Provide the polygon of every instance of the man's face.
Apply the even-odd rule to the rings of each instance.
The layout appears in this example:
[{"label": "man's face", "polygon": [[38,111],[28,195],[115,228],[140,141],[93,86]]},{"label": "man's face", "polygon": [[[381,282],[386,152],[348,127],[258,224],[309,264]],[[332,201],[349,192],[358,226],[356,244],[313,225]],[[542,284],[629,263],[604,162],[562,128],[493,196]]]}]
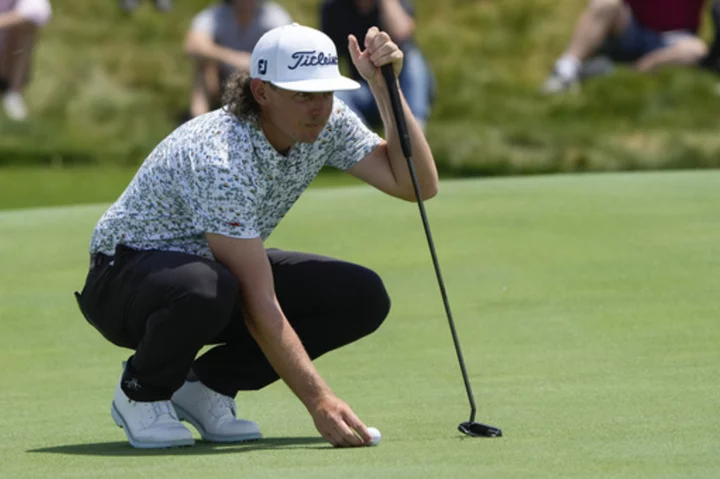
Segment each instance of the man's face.
[{"label": "man's face", "polygon": [[268,103],[263,110],[263,114],[281,131],[295,142],[311,143],[316,141],[322,131],[326,126],[332,112],[333,102],[333,92],[316,93],[296,92],[281,89],[267,84]]}]

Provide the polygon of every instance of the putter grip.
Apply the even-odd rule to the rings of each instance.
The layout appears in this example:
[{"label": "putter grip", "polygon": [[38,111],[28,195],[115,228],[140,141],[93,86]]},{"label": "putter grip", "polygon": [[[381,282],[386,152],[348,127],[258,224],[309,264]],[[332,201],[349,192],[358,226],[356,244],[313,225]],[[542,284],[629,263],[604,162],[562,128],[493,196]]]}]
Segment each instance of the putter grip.
[{"label": "putter grip", "polygon": [[412,154],[411,147],[406,120],[404,115],[397,84],[397,80],[394,73],[392,64],[386,64],[381,67],[381,71],[386,82],[390,98],[392,110],[394,115],[400,138],[401,146],[403,152],[406,158],[411,158]]}]

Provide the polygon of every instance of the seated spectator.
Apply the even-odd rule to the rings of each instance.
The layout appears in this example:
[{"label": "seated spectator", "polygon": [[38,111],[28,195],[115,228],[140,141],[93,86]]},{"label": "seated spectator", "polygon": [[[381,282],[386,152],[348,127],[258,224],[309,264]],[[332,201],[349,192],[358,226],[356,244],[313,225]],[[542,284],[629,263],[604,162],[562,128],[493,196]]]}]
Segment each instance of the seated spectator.
[{"label": "seated spectator", "polygon": [[[141,0],[120,0],[120,6],[126,13],[130,13],[141,5]],[[152,0],[156,10],[163,12],[170,11],[173,6],[172,0]]]},{"label": "seated spectator", "polygon": [[256,43],[263,34],[276,27],[292,23],[290,15],[278,4],[262,0],[225,0],[224,2],[205,9],[194,18],[185,40],[185,52],[196,59],[191,99],[190,115],[194,117],[205,113],[220,106],[220,100],[227,80],[235,71],[250,72],[250,55]]},{"label": "seated spectator", "polygon": [[425,59],[413,40],[413,35],[415,28],[414,9],[409,0],[324,0],[321,9],[321,28],[335,43],[340,57],[348,64],[352,78],[362,84],[362,89],[344,92],[337,92],[336,96],[342,100],[367,124],[373,126],[379,125],[380,117],[370,89],[353,65],[348,49],[348,35],[353,33],[362,47],[366,33],[370,27],[375,26],[388,33],[392,40],[404,51],[404,64],[399,79],[401,88],[411,110],[418,121],[424,127],[429,117],[433,96],[434,83],[433,76]]},{"label": "seated spectator", "polygon": [[18,121],[23,120],[27,117],[27,110],[23,96],[23,89],[28,82],[31,60],[34,47],[37,29],[47,23],[51,16],[51,7],[48,0],[0,0],[0,93],[2,97],[3,108],[10,119]]},{"label": "seated spectator", "polygon": [[576,86],[584,76],[583,69],[593,55],[600,54],[605,55],[616,61],[631,63],[637,71],[649,72],[668,65],[697,65],[708,53],[707,45],[697,36],[705,0],[591,0],[578,20],[573,36],[565,52],[557,61],[553,72],[544,85],[543,90],[547,93],[561,92]]}]

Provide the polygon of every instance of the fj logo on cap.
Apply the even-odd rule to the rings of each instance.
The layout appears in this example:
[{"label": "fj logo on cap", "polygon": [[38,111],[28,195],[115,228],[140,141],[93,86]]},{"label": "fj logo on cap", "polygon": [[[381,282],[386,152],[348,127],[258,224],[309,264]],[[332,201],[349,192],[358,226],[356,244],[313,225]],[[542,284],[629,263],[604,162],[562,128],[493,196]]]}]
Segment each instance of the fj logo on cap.
[{"label": "fj logo on cap", "polygon": [[291,57],[295,62],[294,64],[290,64],[287,68],[291,70],[295,70],[299,67],[306,67],[330,65],[338,65],[338,57],[332,54],[318,53],[314,50],[311,51],[298,51],[292,54]]},{"label": "fj logo on cap", "polygon": [[266,74],[267,70],[267,60],[263,59],[260,59],[258,62],[258,70],[261,75],[262,75]]}]

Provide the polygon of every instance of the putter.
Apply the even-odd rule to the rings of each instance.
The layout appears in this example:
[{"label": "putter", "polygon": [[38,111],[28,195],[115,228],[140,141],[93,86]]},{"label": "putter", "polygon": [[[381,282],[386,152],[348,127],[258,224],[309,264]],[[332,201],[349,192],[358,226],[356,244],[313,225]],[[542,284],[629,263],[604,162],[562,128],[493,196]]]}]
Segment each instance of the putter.
[{"label": "putter", "polygon": [[387,64],[380,67],[388,89],[392,108],[400,138],[402,150],[406,158],[414,189],[424,229],[431,255],[445,310],[451,332],[471,410],[469,421],[460,424],[457,429],[470,437],[502,437],[501,429],[491,426],[475,422],[476,406],[454,322],[452,315],[433,240],[423,201],[420,192],[413,161],[409,136],[397,85],[397,81],[391,64]]}]

